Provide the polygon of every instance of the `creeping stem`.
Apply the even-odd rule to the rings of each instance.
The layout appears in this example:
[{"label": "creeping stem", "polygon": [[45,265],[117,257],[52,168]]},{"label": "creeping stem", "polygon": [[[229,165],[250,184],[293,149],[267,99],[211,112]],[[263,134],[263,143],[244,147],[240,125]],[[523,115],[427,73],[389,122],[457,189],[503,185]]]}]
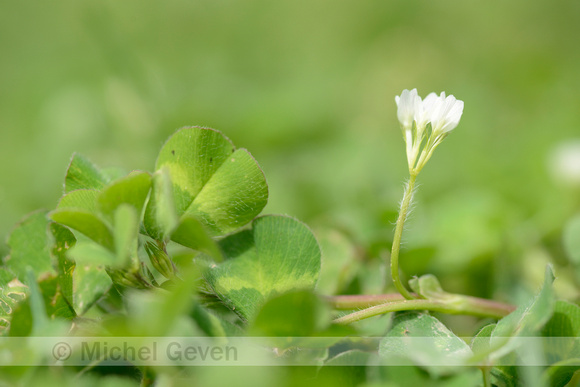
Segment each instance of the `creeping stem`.
[{"label": "creeping stem", "polygon": [[[391,270],[391,274],[394,285],[403,297],[409,300],[415,299],[410,292],[405,288],[400,279],[398,261],[401,241],[404,225],[406,219],[413,194],[413,191],[417,175],[414,171],[410,171],[410,176],[401,205],[396,225],[390,260]],[[389,282],[385,281],[385,285]]]},{"label": "creeping stem", "polygon": [[336,319],[334,322],[340,324],[347,324],[374,316],[392,312],[414,310],[426,310],[445,313],[471,315],[483,317],[501,318],[516,310],[514,306],[490,300],[467,296],[454,294],[452,299],[444,300],[420,299],[406,300],[391,294],[384,295],[364,296],[337,296],[329,297],[328,301],[337,309],[366,308],[355,312],[351,313]]},{"label": "creeping stem", "polygon": [[327,296],[326,300],[334,309],[341,310],[349,310],[362,309],[394,301],[403,301],[406,299],[398,293],[388,293],[390,294],[366,295],[347,295]]}]

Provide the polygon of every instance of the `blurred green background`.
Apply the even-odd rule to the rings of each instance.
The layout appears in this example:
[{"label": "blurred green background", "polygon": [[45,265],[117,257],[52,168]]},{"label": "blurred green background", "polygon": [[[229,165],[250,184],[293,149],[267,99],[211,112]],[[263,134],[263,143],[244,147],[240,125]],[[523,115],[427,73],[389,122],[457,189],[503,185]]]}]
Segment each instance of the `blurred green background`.
[{"label": "blurred green background", "polygon": [[[396,115],[394,97],[404,89],[418,87],[420,95],[444,91],[466,102],[461,125],[445,140],[421,174],[414,213],[407,228],[402,264],[407,274],[437,273],[447,289],[513,301],[519,289],[534,289],[540,284],[546,262],[555,262],[559,295],[572,300],[578,297],[578,268],[562,250],[561,236],[564,225],[580,210],[580,149],[562,153],[561,146],[580,140],[580,21],[580,3],[572,1],[467,2],[463,1],[307,1],[223,0],[201,1],[36,1],[0,2],[0,235],[6,236],[15,222],[31,210],[54,207],[62,191],[62,182],[68,161],[74,150],[85,154],[100,166],[151,170],[162,142],[180,126],[200,125],[220,129],[238,146],[248,148],[264,169],[270,186],[270,200],[265,212],[293,214],[319,230],[339,228],[358,246],[362,259],[377,263],[386,256],[406,173],[404,146]],[[7,254],[7,245],[1,244],[0,253]]]}]

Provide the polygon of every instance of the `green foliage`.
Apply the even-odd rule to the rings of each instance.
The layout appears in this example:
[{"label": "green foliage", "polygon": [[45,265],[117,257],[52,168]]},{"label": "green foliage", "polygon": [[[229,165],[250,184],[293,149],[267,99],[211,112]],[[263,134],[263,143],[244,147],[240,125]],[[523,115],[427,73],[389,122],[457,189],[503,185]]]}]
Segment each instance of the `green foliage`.
[{"label": "green foliage", "polygon": [[13,277],[12,273],[9,272],[3,268],[0,268],[0,336],[6,335],[9,331],[10,325],[10,320],[14,312],[19,306],[19,305],[25,298],[29,288]]},{"label": "green foliage", "polygon": [[[446,91],[466,101],[465,117],[421,175],[413,212],[404,234],[400,266],[407,279],[433,273],[448,294],[423,292],[423,299],[450,302],[449,294],[464,294],[529,307],[548,262],[554,266],[553,298],[577,306],[580,299],[578,216],[580,210],[577,153],[563,155],[560,148],[578,144],[580,57],[572,42],[580,33],[578,2],[480,2],[475,13],[471,2],[398,1],[332,2],[314,0],[221,2],[88,1],[59,0],[55,2],[0,1],[0,133],[0,258],[18,256],[18,268],[0,265],[0,326],[6,328],[30,291],[25,267],[31,262],[49,320],[63,321],[73,335],[103,333],[104,321],[113,316],[136,317],[155,320],[161,304],[149,300],[149,293],[169,292],[191,264],[202,268],[227,261],[219,242],[237,229],[218,235],[201,211],[215,212],[209,203],[191,216],[178,212],[170,166],[154,167],[155,154],[176,126],[192,120],[224,129],[237,146],[249,148],[267,173],[270,195],[265,213],[290,213],[310,225],[322,248],[322,266],[315,292],[323,303],[336,295],[377,295],[391,283],[384,277],[405,167],[404,149],[392,98],[403,89],[417,86],[422,93]],[[153,385],[363,386],[482,386],[480,369],[466,366],[455,374],[435,378],[420,367],[347,367],[354,358],[371,361],[378,344],[358,343],[354,347],[340,343],[308,355],[319,367],[160,367],[144,374],[137,368],[19,367],[0,371],[1,384],[42,386]],[[152,183],[144,217],[127,209],[104,214],[98,203],[89,211],[108,228],[110,243],[100,244],[82,231],[48,220],[48,228],[31,227],[14,246],[5,237],[19,218],[36,208],[55,209],[69,157],[75,149],[90,157],[74,154],[66,176],[64,194],[82,189],[99,192],[134,168],[150,172]],[[515,349],[492,362],[492,382],[496,385],[576,385],[580,376],[566,342],[545,341],[546,348]],[[246,335],[254,322],[244,323],[201,278],[194,282],[192,308],[176,307],[173,331],[219,336]],[[555,300],[552,318],[538,331],[545,316],[535,316],[520,332],[509,322],[509,334],[525,335],[569,335],[577,331],[574,315]],[[497,323],[496,319],[433,314],[442,324],[466,341],[484,324]],[[351,337],[366,335],[381,337],[388,331],[393,316],[385,315],[353,323]],[[543,370],[503,366],[522,356],[518,351],[543,355]],[[33,357],[40,352],[34,336],[28,350],[0,351],[0,359]],[[72,303],[76,317],[56,316],[52,301]],[[281,362],[295,360],[307,351],[303,348],[272,355]],[[12,332],[26,332],[30,311],[19,316]],[[285,296],[285,292],[265,301],[265,306]]]},{"label": "green foliage", "polygon": [[491,347],[490,338],[493,332],[496,327],[496,324],[489,324],[480,329],[478,333],[474,336],[470,344],[473,353],[477,355],[482,354],[486,355],[490,353],[492,349]]},{"label": "green foliage", "polygon": [[555,303],[553,315],[548,322],[542,329],[542,336],[556,338],[552,343],[548,341],[549,356],[551,356],[550,363],[568,359],[575,356],[580,356],[580,342],[574,341],[563,342],[557,338],[576,338],[580,337],[580,306],[564,301],[560,300]]},{"label": "green foliage", "polygon": [[[577,385],[579,371],[580,369],[580,358],[570,358],[570,359],[560,362],[554,364],[547,369],[543,375],[542,381],[545,385],[554,386],[572,386]],[[576,382],[571,381],[575,377]]]},{"label": "green foliage", "polygon": [[80,232],[95,242],[109,250],[114,251],[114,239],[112,230],[98,215],[85,209],[69,208],[58,208],[54,211],[52,211],[49,215],[52,220],[56,222],[67,226]]},{"label": "green foliage", "polygon": [[310,292],[306,291],[299,291],[284,294],[273,298],[262,307],[254,322],[252,327],[256,335],[280,337],[291,336],[298,336],[307,337],[319,332],[329,323],[330,319],[325,304],[320,301],[317,296]]},{"label": "green foliage", "polygon": [[360,264],[355,245],[342,233],[334,229],[317,229],[317,235],[324,257],[329,257],[323,263],[317,285],[317,289],[320,293],[329,295],[340,294],[353,280],[360,269]]},{"label": "green foliage", "polygon": [[105,216],[112,216],[116,209],[121,205],[126,204],[131,206],[140,214],[150,189],[151,183],[151,178],[148,173],[136,171],[124,178],[119,179],[108,185],[101,191],[97,199],[97,203],[100,210]]},{"label": "green foliage", "polygon": [[[233,231],[247,223],[260,213],[267,203],[268,191],[264,175],[257,163],[245,149],[236,150],[231,141],[218,131],[206,128],[183,128],[176,133],[165,143],[160,152],[156,164],[156,170],[167,169],[171,177],[174,205],[178,216],[191,215],[197,218],[216,236]],[[150,202],[148,212],[155,212],[155,208],[161,206],[154,195]]]},{"label": "green foliage", "polygon": [[546,267],[544,284],[540,292],[529,304],[520,306],[517,310],[499,321],[491,336],[491,347],[501,347],[498,354],[503,354],[508,353],[515,348],[514,340],[511,338],[535,336],[550,319],[553,313],[554,303],[555,303],[552,284],[555,278],[551,266]]},{"label": "green foliage", "polygon": [[[89,311],[95,304],[99,300],[109,291],[112,285],[112,281],[103,268],[84,265],[76,266],[73,275],[73,305],[74,309],[78,315],[83,315]],[[86,255],[81,258],[86,260]]]},{"label": "green foliage", "polygon": [[[397,315],[394,319],[392,327],[380,343],[379,354],[385,359],[387,364],[394,359],[407,360],[409,364],[414,364],[425,367],[432,375],[437,376],[443,373],[450,373],[448,364],[457,366],[465,363],[472,353],[468,345],[454,334],[442,323],[434,317],[424,313],[410,312]],[[401,340],[404,338],[411,338],[408,340]]]},{"label": "green foliage", "polygon": [[4,259],[4,268],[15,274],[20,281],[26,283],[27,279],[26,274],[26,270],[29,266],[34,272],[37,277],[44,273],[54,271],[52,266],[48,242],[48,222],[45,212],[37,212],[28,216],[20,223],[16,227],[8,239],[8,243],[11,248],[10,255]]},{"label": "green foliage", "polygon": [[429,274],[419,277],[421,278],[412,278],[409,282],[411,289],[419,295],[424,298],[431,299],[442,299],[451,296],[444,292],[438,280],[435,276]]},{"label": "green foliage", "polygon": [[57,269],[58,277],[58,284],[62,295],[66,300],[69,305],[73,305],[74,292],[73,291],[73,275],[75,271],[75,261],[71,259],[67,256],[69,249],[75,245],[76,239],[71,231],[67,228],[53,222],[49,227],[53,238],[52,256],[54,265]]},{"label": "green foliage", "polygon": [[[356,236],[323,226],[320,245],[311,229],[293,217],[278,215],[258,216],[266,204],[269,190],[261,168],[245,149],[236,149],[220,131],[203,128],[184,128],[175,133],[162,147],[154,172],[136,171],[124,175],[115,170],[101,170],[85,158],[75,153],[67,171],[63,195],[54,211],[33,213],[16,226],[8,241],[11,250],[0,268],[0,335],[15,337],[59,336],[65,335],[119,337],[206,337],[219,345],[239,337],[252,338],[260,349],[254,356],[272,364],[290,365],[288,381],[314,380],[320,383],[376,384],[406,382],[442,386],[473,384],[481,380],[476,367],[489,371],[494,383],[509,386],[532,382],[560,385],[574,379],[577,368],[578,341],[558,341],[560,337],[580,336],[580,310],[576,304],[556,300],[552,267],[546,269],[544,285],[536,296],[496,323],[485,326],[468,344],[455,333],[455,326],[420,309],[436,305],[434,310],[453,313],[480,307],[484,316],[505,315],[512,307],[444,291],[434,274],[411,278],[410,286],[420,299],[408,301],[393,297],[381,301],[417,309],[347,326],[333,323],[332,299],[339,293],[353,293],[353,310],[381,304],[363,293],[381,288],[381,264],[373,259],[372,249],[360,250]],[[177,362],[168,368],[129,366],[135,380],[174,381],[178,372],[184,377],[204,378],[218,374],[179,367]],[[39,348],[6,349],[0,345],[0,355],[8,352],[37,359],[40,364],[51,364]],[[38,372],[33,366],[7,372],[5,380],[34,380]],[[547,360],[543,369],[518,367],[525,354],[532,352]],[[531,348],[516,340],[530,336],[545,337],[543,346]],[[306,370],[296,365],[318,366]]]},{"label": "green foliage", "polygon": [[199,303],[196,303],[193,308],[191,315],[200,329],[208,336],[213,337],[236,336],[244,336],[244,330],[237,325],[223,318],[218,317],[218,316]]},{"label": "green foliage", "polygon": [[200,221],[195,217],[191,215],[185,215],[180,219],[179,223],[171,234],[171,239],[176,242],[182,245],[202,252],[210,256],[216,261],[221,262],[223,259],[222,253],[217,244],[208,234]]},{"label": "green foliage", "polygon": [[162,168],[153,175],[152,188],[144,217],[144,228],[148,234],[155,239],[168,240],[171,233],[178,224],[178,216],[175,207],[173,198],[171,181],[168,169]]},{"label": "green foliage", "polygon": [[[174,336],[201,335],[201,332],[194,330],[192,321],[184,317],[192,310],[194,302],[193,292],[197,284],[195,270],[184,274],[184,278],[173,285],[170,292],[161,289],[149,292],[132,291],[126,295],[127,316],[122,318],[122,322],[114,318],[109,325],[110,329],[119,336]],[[151,314],[151,310],[155,310],[156,314]]]},{"label": "green foliage", "polygon": [[64,188],[65,193],[81,189],[89,189],[98,190],[104,187],[108,181],[107,177],[93,164],[85,157],[76,153],[73,155],[66,173]]},{"label": "green foliage", "polygon": [[253,319],[262,304],[272,296],[296,289],[313,289],[318,278],[321,262],[321,253],[317,242],[311,231],[303,224],[292,218],[284,216],[264,216],[253,221],[251,229],[232,234],[221,241],[220,245],[226,257],[226,261],[217,266],[210,266],[205,275],[211,287],[226,305],[246,320]]}]

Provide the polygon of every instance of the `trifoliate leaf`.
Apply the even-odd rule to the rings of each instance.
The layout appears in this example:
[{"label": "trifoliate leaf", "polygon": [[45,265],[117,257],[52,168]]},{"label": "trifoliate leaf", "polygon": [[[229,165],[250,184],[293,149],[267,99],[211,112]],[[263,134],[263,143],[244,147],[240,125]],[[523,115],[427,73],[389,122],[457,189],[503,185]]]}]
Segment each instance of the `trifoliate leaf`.
[{"label": "trifoliate leaf", "polygon": [[245,319],[253,319],[256,313],[266,300],[272,296],[293,290],[314,288],[320,271],[321,259],[320,249],[312,232],[302,223],[292,218],[284,216],[266,216],[255,219],[250,230],[244,230],[223,239],[220,245],[227,259],[220,265],[211,265],[204,274],[210,285],[225,304]]},{"label": "trifoliate leaf", "polygon": [[[223,234],[233,231],[246,224],[259,214],[267,202],[268,190],[264,175],[257,163],[245,149],[236,150],[230,140],[218,131],[206,128],[193,127],[180,129],[162,147],[156,165],[157,171],[166,167],[171,178],[173,200],[177,215],[189,214],[196,217],[214,234]],[[158,200],[168,201],[162,196],[167,193],[164,191],[151,197],[149,204],[154,209],[148,209],[148,214],[156,214],[154,208],[159,206]],[[149,228],[153,229],[154,225],[149,222]]]}]

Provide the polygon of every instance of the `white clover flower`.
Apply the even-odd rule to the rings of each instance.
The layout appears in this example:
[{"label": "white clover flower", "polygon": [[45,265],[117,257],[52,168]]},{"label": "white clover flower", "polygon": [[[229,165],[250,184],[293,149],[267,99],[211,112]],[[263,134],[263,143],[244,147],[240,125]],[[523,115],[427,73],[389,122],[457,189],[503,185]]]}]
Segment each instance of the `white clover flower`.
[{"label": "white clover flower", "polygon": [[400,96],[396,96],[395,100],[398,108],[397,115],[406,141],[409,169],[412,174],[417,174],[429,159],[434,150],[450,131],[457,127],[463,112],[464,103],[451,95],[447,97],[443,91],[439,97],[435,93],[431,93],[423,100],[419,97],[416,88],[412,90],[404,90]]}]

